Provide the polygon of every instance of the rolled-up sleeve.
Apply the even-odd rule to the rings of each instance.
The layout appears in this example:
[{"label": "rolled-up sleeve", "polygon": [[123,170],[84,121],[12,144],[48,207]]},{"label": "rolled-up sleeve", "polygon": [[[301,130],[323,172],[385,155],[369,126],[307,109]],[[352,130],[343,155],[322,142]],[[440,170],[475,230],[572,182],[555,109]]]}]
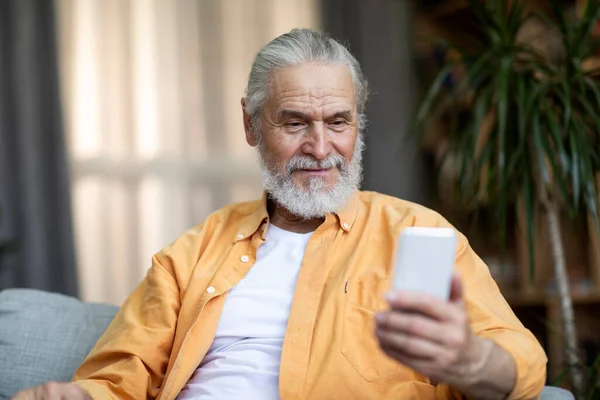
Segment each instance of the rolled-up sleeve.
[{"label": "rolled-up sleeve", "polygon": [[515,362],[517,373],[517,378],[513,389],[508,398],[513,399],[529,399],[537,397],[543,389],[546,379],[546,367],[547,359],[544,351],[540,344],[533,334],[522,325],[502,295],[497,285],[491,276],[488,268],[470,247],[466,239],[461,234],[459,249],[457,256],[456,265],[462,277],[464,288],[466,304],[472,329],[478,336],[492,340],[512,356]]}]

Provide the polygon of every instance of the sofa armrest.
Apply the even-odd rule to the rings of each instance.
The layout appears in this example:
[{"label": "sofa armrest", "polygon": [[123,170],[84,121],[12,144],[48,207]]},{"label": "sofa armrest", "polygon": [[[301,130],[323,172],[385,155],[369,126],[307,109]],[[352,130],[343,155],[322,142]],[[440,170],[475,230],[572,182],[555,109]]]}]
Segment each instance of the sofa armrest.
[{"label": "sofa armrest", "polygon": [[573,394],[567,390],[558,387],[546,386],[543,390],[541,396],[541,400],[574,400],[575,398]]},{"label": "sofa armrest", "polygon": [[51,380],[66,381],[71,379],[75,371],[118,311],[117,307],[100,304],[84,303],[75,298],[53,293],[29,289],[5,289],[0,292],[0,399],[9,397],[19,390]]}]

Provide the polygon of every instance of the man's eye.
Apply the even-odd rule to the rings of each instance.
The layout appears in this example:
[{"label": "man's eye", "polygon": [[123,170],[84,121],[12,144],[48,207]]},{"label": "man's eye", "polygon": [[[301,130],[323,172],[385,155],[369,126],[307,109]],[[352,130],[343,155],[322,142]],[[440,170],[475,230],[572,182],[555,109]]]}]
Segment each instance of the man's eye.
[{"label": "man's eye", "polygon": [[304,125],[303,123],[298,121],[293,121],[295,122],[288,122],[286,125],[290,127],[302,127]]},{"label": "man's eye", "polygon": [[346,121],[344,120],[336,120],[331,123],[331,124],[335,126],[341,126],[346,124]]}]

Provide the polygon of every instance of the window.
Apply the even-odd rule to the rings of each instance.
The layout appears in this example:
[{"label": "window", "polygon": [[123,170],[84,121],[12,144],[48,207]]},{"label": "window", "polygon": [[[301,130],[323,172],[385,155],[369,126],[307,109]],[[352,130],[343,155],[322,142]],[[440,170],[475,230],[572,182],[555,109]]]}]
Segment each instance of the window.
[{"label": "window", "polygon": [[258,198],[262,190],[256,153],[245,142],[239,101],[243,94],[252,60],[258,50],[271,39],[296,27],[319,28],[318,0],[57,0],[63,102],[70,157],[75,233],[81,294],[84,300],[120,304],[146,274],[152,255],[189,228],[203,221],[211,212],[228,203]]}]

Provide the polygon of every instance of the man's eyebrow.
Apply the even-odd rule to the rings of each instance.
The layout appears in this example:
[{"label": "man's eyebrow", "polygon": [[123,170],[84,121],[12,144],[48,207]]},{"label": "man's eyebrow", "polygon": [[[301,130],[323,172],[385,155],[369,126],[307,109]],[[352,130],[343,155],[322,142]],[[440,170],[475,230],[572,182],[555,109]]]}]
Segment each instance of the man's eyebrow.
[{"label": "man's eyebrow", "polygon": [[307,119],[309,118],[309,114],[297,110],[283,109],[278,112],[277,117],[278,115],[278,120],[281,120],[287,118],[294,118]]},{"label": "man's eyebrow", "polygon": [[348,120],[352,120],[353,116],[352,112],[349,110],[341,110],[343,111],[338,111],[333,114],[332,116],[328,117],[328,119],[342,118]]}]

